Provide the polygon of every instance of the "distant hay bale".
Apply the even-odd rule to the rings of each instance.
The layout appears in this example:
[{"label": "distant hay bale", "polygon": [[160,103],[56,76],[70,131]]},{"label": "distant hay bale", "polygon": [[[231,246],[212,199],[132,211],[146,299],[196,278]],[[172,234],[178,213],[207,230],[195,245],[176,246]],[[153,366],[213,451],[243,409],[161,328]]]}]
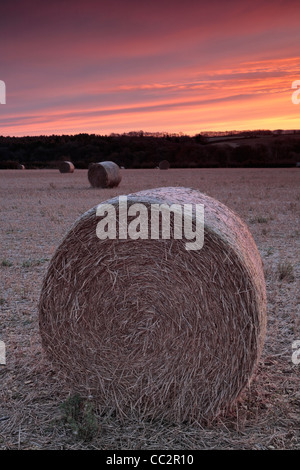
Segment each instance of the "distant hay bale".
[{"label": "distant hay bale", "polygon": [[60,173],[73,173],[75,169],[74,164],[68,161],[64,161],[59,164],[59,169]]},{"label": "distant hay bale", "polygon": [[170,168],[170,163],[166,160],[162,160],[159,164],[159,169],[162,170],[166,170]]},{"label": "distant hay bale", "polygon": [[25,170],[25,166],[22,164],[18,164],[17,169],[24,170]]},{"label": "distant hay bale", "polygon": [[118,186],[122,178],[119,166],[115,163],[111,161],[105,161],[103,162],[99,162],[94,164],[89,167],[88,172],[88,179],[92,187],[109,188]]},{"label": "distant hay bale", "polygon": [[[266,325],[266,289],[261,259],[254,241],[247,227],[235,213],[219,202],[197,191],[186,188],[159,188],[127,195],[128,206],[137,202],[145,204],[149,210],[151,204],[203,204],[205,217],[204,247],[197,251],[186,250],[184,239],[99,239],[96,235],[98,220],[95,206],[78,219],[55,252],[43,282],[39,305],[39,324],[43,348],[54,367],[61,371],[73,389],[85,395],[90,394],[102,410],[114,410],[122,417],[134,411],[141,417],[163,419],[173,422],[191,422],[209,419],[230,408],[250,381],[263,347]],[[104,202],[114,205],[118,217],[119,198],[115,198]]]}]

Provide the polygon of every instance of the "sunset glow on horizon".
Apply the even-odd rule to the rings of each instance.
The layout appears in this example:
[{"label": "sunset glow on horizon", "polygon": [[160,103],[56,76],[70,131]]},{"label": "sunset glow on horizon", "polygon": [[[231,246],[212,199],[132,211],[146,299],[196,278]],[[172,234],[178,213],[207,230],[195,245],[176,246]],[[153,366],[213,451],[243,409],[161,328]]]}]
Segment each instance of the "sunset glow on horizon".
[{"label": "sunset glow on horizon", "polygon": [[191,0],[150,2],[130,0],[82,1],[41,2],[37,0],[23,2],[12,0],[1,6],[0,29],[0,79],[6,83],[6,104],[0,105],[0,135],[9,136],[91,133],[100,134],[120,133],[132,131],[182,133],[190,135],[208,131],[252,130],[259,129],[300,129],[300,106],[292,104],[292,81],[300,79],[299,22],[300,3],[296,1],[218,1],[202,2]]}]

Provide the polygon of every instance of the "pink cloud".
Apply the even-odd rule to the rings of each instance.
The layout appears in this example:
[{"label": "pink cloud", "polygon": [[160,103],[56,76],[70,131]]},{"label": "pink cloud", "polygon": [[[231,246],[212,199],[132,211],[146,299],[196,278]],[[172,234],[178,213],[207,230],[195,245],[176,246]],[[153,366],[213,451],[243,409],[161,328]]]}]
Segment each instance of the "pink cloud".
[{"label": "pink cloud", "polygon": [[0,133],[13,133],[64,132],[68,129],[74,129],[78,132],[127,131],[131,125],[140,128],[159,127],[192,133],[207,122],[207,126],[253,125],[263,123],[272,127],[281,119],[281,127],[289,127],[294,120],[296,109],[290,105],[289,90],[291,81],[300,78],[300,63],[298,54],[299,32],[298,22],[300,7],[298,2],[264,1],[218,1],[202,2],[192,0],[186,1],[142,2],[133,0],[81,1],[40,2],[36,0],[21,2],[12,0],[3,4],[0,24],[2,39],[0,43],[1,77],[7,84],[7,105],[0,107]]}]

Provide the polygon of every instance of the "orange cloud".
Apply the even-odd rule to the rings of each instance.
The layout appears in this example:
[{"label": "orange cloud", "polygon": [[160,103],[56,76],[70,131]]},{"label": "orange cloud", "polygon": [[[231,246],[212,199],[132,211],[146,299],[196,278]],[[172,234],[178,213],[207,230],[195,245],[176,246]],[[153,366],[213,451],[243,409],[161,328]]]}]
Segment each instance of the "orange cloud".
[{"label": "orange cloud", "polygon": [[0,132],[4,135],[16,135],[90,132],[97,133],[124,132],[131,130],[182,132],[192,134],[206,130],[219,130],[261,128],[296,128],[300,108],[291,103],[291,82],[300,78],[300,62],[297,49],[299,36],[298,22],[300,6],[297,1],[283,2],[275,0],[271,4],[265,0],[238,2],[230,0],[226,3],[214,0],[205,3],[194,0],[183,1],[147,2],[112,0],[103,7],[101,2],[87,0],[83,3],[78,1],[46,2],[42,8],[37,0],[30,0],[25,4],[21,2],[16,12],[12,2],[6,2],[0,21],[1,33],[7,40],[0,43],[1,75],[7,86],[7,105],[0,105]]}]

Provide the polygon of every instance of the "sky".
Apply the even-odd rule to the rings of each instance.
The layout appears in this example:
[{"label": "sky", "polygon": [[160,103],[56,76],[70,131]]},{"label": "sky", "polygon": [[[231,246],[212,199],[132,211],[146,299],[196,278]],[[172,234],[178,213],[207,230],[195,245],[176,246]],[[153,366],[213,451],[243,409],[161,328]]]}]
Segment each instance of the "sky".
[{"label": "sky", "polygon": [[104,135],[134,131],[179,133],[194,135],[200,132],[266,129],[300,129],[300,106],[292,102],[292,82],[300,79],[300,1],[258,0],[205,0],[66,0],[46,2],[42,0],[2,0],[0,4],[0,79],[6,84],[6,104],[0,104],[0,135],[11,136],[92,133]]}]

